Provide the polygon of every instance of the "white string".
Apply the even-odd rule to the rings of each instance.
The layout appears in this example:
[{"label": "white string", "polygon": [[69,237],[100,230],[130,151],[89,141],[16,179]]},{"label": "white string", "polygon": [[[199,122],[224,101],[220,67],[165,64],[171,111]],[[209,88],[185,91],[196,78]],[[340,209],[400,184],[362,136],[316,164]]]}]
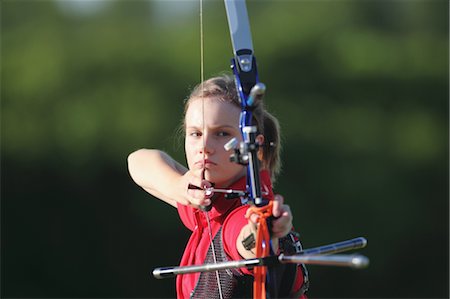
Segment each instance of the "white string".
[{"label": "white string", "polygon": [[204,56],[203,49],[204,51],[203,36],[203,0],[200,0],[200,66],[202,94],[202,99],[203,97],[203,90],[204,72]]},{"label": "white string", "polygon": [[203,24],[203,0],[200,0],[200,75],[201,88],[202,110],[202,128],[203,156],[203,166],[202,179],[205,179],[204,174],[205,176],[205,154],[206,144],[204,136],[205,132],[205,117],[204,92],[204,47]]},{"label": "white string", "polygon": [[[206,156],[205,127],[205,119],[204,115],[205,111],[204,98],[204,46],[203,23],[203,0],[200,0],[200,65],[201,87],[202,109],[202,132],[203,140],[202,138],[203,144],[203,166],[202,179],[205,179],[205,160]],[[211,248],[213,256],[213,260],[216,265],[217,262],[216,253],[214,244],[213,239],[211,225],[208,211],[204,211],[205,216],[207,221]],[[216,272],[216,277],[217,283],[220,299],[223,299],[222,288],[221,289],[220,276],[218,269]]]}]

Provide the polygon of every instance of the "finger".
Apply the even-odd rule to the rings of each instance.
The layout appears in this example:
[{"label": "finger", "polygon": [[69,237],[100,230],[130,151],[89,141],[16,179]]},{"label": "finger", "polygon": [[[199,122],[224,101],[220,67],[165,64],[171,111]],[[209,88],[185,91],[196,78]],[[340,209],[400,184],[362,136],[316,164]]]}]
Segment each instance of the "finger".
[{"label": "finger", "polygon": [[272,224],[272,232],[274,236],[278,237],[282,237],[284,236],[292,230],[292,222],[293,218],[288,205],[283,205],[284,212],[280,215],[280,217],[274,220]]},{"label": "finger", "polygon": [[188,200],[193,204],[199,206],[206,206],[210,204],[211,203],[211,199],[205,194],[205,190],[201,189],[197,186],[193,186],[187,190]]},{"label": "finger", "polygon": [[253,216],[252,214],[248,220],[249,225],[253,232],[256,232],[257,228],[257,222],[259,217],[255,214],[253,214]]},{"label": "finger", "polygon": [[186,174],[186,181],[188,182],[188,186],[192,186],[192,185],[200,189],[202,187],[204,180],[205,179],[195,173],[189,172],[187,173]]},{"label": "finger", "polygon": [[253,214],[249,217],[249,221],[256,225],[258,223],[259,217],[257,214]]},{"label": "finger", "polygon": [[274,232],[275,230],[279,231],[284,229],[284,228],[292,225],[292,219],[288,213],[284,213],[278,218],[273,220],[272,225]]},{"label": "finger", "polygon": [[282,214],[281,214],[279,219],[280,221],[280,223],[287,223],[292,226],[293,217],[289,206],[284,204],[282,210],[283,208]]},{"label": "finger", "polygon": [[247,209],[245,217],[248,219],[248,222],[252,230],[256,231],[257,227],[257,225],[259,218],[258,214],[254,213],[250,208],[248,209]]},{"label": "finger", "polygon": [[272,213],[275,218],[280,217],[281,213],[283,212],[282,208],[284,201],[284,199],[282,195],[278,194],[277,193],[274,197]]},{"label": "finger", "polygon": [[246,212],[245,217],[246,218],[251,222],[255,224],[258,222],[259,216],[255,213],[249,208]]}]

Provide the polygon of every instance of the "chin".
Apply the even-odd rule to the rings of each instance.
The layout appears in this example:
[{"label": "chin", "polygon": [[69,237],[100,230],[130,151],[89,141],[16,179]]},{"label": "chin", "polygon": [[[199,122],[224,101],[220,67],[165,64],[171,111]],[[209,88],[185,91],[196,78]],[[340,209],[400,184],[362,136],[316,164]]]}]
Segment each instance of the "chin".
[{"label": "chin", "polygon": [[206,170],[204,174],[206,180],[212,182],[216,182],[218,178],[218,177],[210,172],[211,171]]},{"label": "chin", "polygon": [[205,173],[205,179],[212,183],[214,183],[216,188],[224,188],[228,187],[233,183],[242,177],[241,175],[236,176],[226,177],[218,175],[214,175],[214,173],[211,173],[207,171]]},{"label": "chin", "polygon": [[211,171],[206,170],[205,173],[205,179],[210,182],[215,184],[216,186],[216,187],[220,185],[224,182],[224,178],[219,175],[216,174],[211,172]]}]

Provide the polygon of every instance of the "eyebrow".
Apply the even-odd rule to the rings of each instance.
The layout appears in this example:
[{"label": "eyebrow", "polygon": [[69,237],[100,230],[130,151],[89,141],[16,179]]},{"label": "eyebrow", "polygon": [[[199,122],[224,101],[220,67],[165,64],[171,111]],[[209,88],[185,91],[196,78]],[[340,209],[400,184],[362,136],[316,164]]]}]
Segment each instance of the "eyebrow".
[{"label": "eyebrow", "polygon": [[[239,130],[240,129],[236,126],[228,125],[216,125],[218,126],[214,126],[210,127],[214,130],[221,129],[235,129]],[[205,127],[191,126],[187,126],[186,129],[195,129],[199,130],[204,128]]]}]

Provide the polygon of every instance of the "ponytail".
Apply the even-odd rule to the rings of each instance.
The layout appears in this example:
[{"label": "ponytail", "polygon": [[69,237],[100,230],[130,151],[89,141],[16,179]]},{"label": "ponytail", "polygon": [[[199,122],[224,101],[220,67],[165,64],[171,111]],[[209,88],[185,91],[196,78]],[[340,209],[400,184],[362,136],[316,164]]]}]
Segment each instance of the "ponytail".
[{"label": "ponytail", "polygon": [[263,116],[263,128],[264,142],[262,146],[263,152],[263,167],[269,170],[272,178],[272,182],[275,182],[276,178],[281,170],[281,161],[280,157],[281,153],[281,149],[280,126],[278,120],[271,114],[265,110]]}]

